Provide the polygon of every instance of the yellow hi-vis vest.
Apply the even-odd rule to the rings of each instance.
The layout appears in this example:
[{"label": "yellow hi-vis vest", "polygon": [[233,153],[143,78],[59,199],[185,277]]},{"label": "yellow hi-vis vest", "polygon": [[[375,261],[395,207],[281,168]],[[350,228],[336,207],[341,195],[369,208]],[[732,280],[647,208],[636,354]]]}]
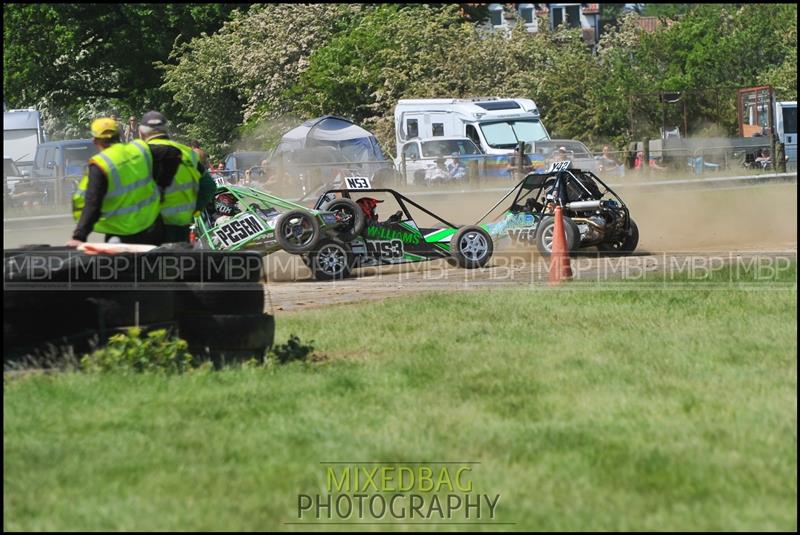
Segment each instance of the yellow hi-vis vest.
[{"label": "yellow hi-vis vest", "polygon": [[[149,147],[143,142],[116,143],[91,158],[88,163],[97,165],[108,178],[108,190],[102,201],[100,218],[94,225],[93,231],[124,236],[138,233],[150,227],[157,219],[160,207],[158,190],[152,176],[153,160]],[[83,176],[73,196],[73,217],[78,220],[85,205],[85,196],[88,185],[88,174]]]},{"label": "yellow hi-vis vest", "polygon": [[164,190],[161,205],[161,216],[166,225],[187,226],[192,223],[197,199],[201,175],[197,168],[198,162],[198,154],[189,147],[168,139],[158,138],[146,141],[150,144],[168,145],[180,150],[182,159],[171,184]]}]

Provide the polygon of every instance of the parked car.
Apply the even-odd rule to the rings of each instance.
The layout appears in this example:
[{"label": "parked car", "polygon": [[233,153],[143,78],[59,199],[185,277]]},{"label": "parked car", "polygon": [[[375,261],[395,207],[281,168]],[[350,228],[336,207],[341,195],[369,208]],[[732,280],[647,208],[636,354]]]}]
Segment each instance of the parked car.
[{"label": "parked car", "polygon": [[91,139],[53,141],[40,144],[37,148],[34,164],[31,174],[31,179],[42,186],[48,192],[48,199],[52,202],[68,202],[78,181],[88,170],[88,162],[91,157],[98,153],[98,149],[93,143]]},{"label": "parked car", "polygon": [[22,180],[23,175],[21,170],[16,165],[12,158],[4,155],[4,183],[7,191],[13,192],[15,184]]},{"label": "parked car", "polygon": [[541,141],[526,144],[526,154],[533,156],[531,159],[536,167],[537,162],[544,160],[544,165],[539,169],[534,169],[543,172],[555,158],[555,153],[563,147],[566,152],[565,159],[571,161],[574,167],[581,170],[590,171],[595,174],[600,172],[599,163],[595,157],[585,144],[577,140],[561,139]]},{"label": "parked car", "polygon": [[42,187],[40,183],[36,183],[19,169],[12,158],[6,156],[4,159],[4,190],[3,199],[5,208],[25,206],[31,204],[43,204],[47,198],[47,193]]},{"label": "parked car", "polygon": [[466,137],[437,137],[433,138],[419,138],[409,141],[404,144],[395,164],[399,172],[405,171],[406,180],[407,184],[422,184],[437,168],[437,160],[440,164],[451,158],[453,154],[458,154],[461,160],[465,164],[472,160],[480,162],[484,156],[482,152],[472,140]]}]

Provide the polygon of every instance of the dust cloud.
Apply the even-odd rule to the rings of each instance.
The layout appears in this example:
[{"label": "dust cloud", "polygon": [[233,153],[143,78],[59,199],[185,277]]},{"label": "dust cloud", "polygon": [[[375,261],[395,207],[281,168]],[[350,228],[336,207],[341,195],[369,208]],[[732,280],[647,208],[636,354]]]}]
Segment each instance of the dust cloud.
[{"label": "dust cloud", "polygon": [[[650,252],[678,252],[700,250],[755,250],[797,248],[797,183],[756,185],[741,187],[709,187],[705,189],[677,188],[650,188],[623,186],[614,188],[628,206],[632,217],[639,227],[640,243],[638,249]],[[472,224],[504,195],[498,192],[476,192],[472,194],[414,199],[425,207],[457,224]],[[506,199],[484,222],[490,221],[500,215],[512,200]]]}]

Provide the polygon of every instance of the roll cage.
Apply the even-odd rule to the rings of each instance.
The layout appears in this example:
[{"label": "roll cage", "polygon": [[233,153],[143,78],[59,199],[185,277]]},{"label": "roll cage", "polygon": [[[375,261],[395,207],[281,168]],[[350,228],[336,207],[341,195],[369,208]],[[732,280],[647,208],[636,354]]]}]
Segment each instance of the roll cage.
[{"label": "roll cage", "polygon": [[[509,210],[513,212],[528,211],[535,213],[543,214],[549,204],[557,204],[570,211],[569,204],[573,201],[588,199],[595,200],[601,200],[607,194],[612,195],[625,215],[625,229],[628,229],[629,213],[627,206],[618,194],[592,172],[578,169],[566,169],[540,173],[529,173],[475,223],[479,224],[484,219],[512,194],[516,192]],[[519,202],[526,197],[534,202],[527,202],[523,205]],[[613,209],[609,206],[602,206],[606,209]],[[553,192],[551,196],[547,196],[549,192]],[[575,195],[582,198],[574,199]],[[597,183],[603,188],[598,188]],[[576,211],[582,211],[579,207]]]},{"label": "roll cage", "polygon": [[321,210],[321,206],[330,200],[327,195],[340,193],[342,197],[353,200],[350,193],[387,193],[393,195],[407,220],[414,220],[406,204],[407,203],[415,208],[420,210],[451,229],[456,229],[460,227],[449,222],[396,191],[391,189],[383,188],[370,188],[366,189],[334,189],[326,190],[319,198],[314,207],[315,210]]}]

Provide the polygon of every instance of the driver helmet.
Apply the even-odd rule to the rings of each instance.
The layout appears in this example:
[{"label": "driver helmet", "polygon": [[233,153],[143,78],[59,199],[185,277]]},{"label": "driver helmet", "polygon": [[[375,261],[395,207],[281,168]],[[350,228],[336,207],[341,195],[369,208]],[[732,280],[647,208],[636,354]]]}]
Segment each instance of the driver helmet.
[{"label": "driver helmet", "polygon": [[366,218],[372,220],[377,220],[378,218],[377,214],[375,211],[378,204],[384,201],[373,198],[367,197],[362,197],[355,202],[359,205],[364,213]]},{"label": "driver helmet", "polygon": [[232,216],[237,212],[237,202],[234,196],[228,193],[220,193],[215,200],[215,209],[218,214]]}]

